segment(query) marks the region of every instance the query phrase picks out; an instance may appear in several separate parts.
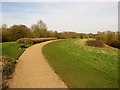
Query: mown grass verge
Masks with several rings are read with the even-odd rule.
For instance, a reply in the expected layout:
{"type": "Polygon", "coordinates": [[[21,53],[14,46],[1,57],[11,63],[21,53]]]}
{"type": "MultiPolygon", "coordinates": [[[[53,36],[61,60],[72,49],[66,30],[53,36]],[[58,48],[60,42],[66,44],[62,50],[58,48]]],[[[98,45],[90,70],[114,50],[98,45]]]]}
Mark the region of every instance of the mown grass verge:
{"type": "MultiPolygon", "coordinates": [[[[3,43],[2,44],[2,56],[6,56],[14,59],[18,59],[18,57],[22,54],[25,49],[20,49],[20,44],[19,44],[15,42],[5,42],[3,43]]],[[[30,45],[29,44],[29,46],[30,46],[30,45]]]]}
{"type": "Polygon", "coordinates": [[[43,53],[48,61],[48,62],[50,65],[59,76],[65,83],[69,88],[117,88],[118,86],[118,50],[116,49],[105,46],[104,48],[101,48],[86,46],[85,43],[86,40],[74,39],[76,40],[70,39],[68,40],[62,40],[50,43],[43,47],[43,53]]]}

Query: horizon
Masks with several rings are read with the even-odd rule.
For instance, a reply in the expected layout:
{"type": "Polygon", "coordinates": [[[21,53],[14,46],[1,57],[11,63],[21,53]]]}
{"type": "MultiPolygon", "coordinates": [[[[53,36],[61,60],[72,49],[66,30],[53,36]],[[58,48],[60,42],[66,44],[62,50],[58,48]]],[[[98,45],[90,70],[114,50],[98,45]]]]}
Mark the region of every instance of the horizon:
{"type": "Polygon", "coordinates": [[[48,28],[48,30],[51,30],[61,32],[68,31],[72,32],[85,33],[96,33],[99,31],[106,31],[111,30],[109,31],[117,32],[118,30],[118,9],[117,5],[118,6],[117,2],[77,2],[79,3],[73,2],[48,2],[38,2],[40,3],[32,2],[2,2],[2,17],[3,21],[2,24],[6,24],[9,26],[11,26],[15,24],[19,25],[20,24],[25,25],[30,28],[30,27],[32,24],[36,24],[38,20],[43,20],[46,24],[48,28]]]}

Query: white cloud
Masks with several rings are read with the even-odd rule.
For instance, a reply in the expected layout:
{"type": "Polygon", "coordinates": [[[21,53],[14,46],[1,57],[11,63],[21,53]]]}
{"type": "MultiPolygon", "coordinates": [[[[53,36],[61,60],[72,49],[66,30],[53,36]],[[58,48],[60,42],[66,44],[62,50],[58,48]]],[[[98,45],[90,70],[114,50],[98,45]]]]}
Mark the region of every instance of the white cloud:
{"type": "MultiPolygon", "coordinates": [[[[111,30],[115,31],[119,30],[117,28],[118,23],[117,18],[118,20],[117,13],[116,11],[115,15],[106,15],[108,16],[104,15],[104,10],[105,9],[109,7],[104,6],[106,7],[100,7],[100,5],[98,5],[94,4],[97,6],[91,7],[92,6],[87,6],[85,7],[84,5],[80,6],[81,5],[76,6],[78,5],[72,5],[74,6],[70,8],[70,9],[66,11],[66,10],[57,11],[54,13],[48,16],[48,19],[46,16],[46,22],[50,22],[48,23],[49,27],[50,28],[54,30],[55,29],[61,31],[67,30],[71,31],[84,32],[92,32],[94,33],[98,31],[99,30],[103,31],[106,30],[111,30]],[[99,13],[103,13],[101,14],[98,16],[99,13]],[[103,11],[99,11],[100,10],[103,10],[103,11]],[[99,10],[97,11],[95,10],[99,10]]],[[[107,11],[106,9],[105,11],[107,11]]],[[[110,14],[109,12],[108,14],[110,14]]]]}
{"type": "Polygon", "coordinates": [[[35,9],[26,7],[28,8],[23,9],[19,12],[9,13],[3,13],[4,19],[3,23],[5,23],[9,25],[16,24],[24,24],[30,26],[35,23],[40,19],[42,19],[47,24],[48,28],[53,30],[64,31],[68,30],[71,31],[84,32],[88,33],[91,32],[95,33],[99,30],[103,31],[106,30],[110,30],[117,31],[118,23],[117,19],[118,21],[117,13],[118,15],[117,8],[117,3],[97,3],[93,2],[89,3],[88,2],[86,3],[41,3],[43,4],[39,3],[37,4],[35,9]]]}

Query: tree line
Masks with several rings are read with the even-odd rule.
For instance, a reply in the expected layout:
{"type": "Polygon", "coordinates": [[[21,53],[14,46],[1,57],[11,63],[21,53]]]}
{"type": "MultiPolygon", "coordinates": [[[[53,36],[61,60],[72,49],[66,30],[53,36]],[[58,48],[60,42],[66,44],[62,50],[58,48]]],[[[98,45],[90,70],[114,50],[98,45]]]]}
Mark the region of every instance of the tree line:
{"type": "Polygon", "coordinates": [[[119,32],[106,31],[104,32],[98,32],[96,36],[96,39],[103,42],[108,45],[110,46],[115,47],[120,49],[120,32],[118,31],[119,32]]]}
{"type": "Polygon", "coordinates": [[[2,37],[2,42],[14,41],[21,38],[34,38],[49,37],[56,37],[57,31],[47,30],[47,27],[45,23],[41,20],[36,23],[38,24],[33,24],[31,27],[31,28],[26,27],[28,26],[22,25],[14,25],[8,28],[6,24],[4,24],[1,26],[1,30],[2,34],[1,33],[2,37]]]}
{"type": "Polygon", "coordinates": [[[8,26],[5,24],[3,24],[0,28],[0,35],[2,35],[2,42],[15,41],[18,39],[23,38],[39,38],[46,37],[44,38],[51,37],[55,37],[59,39],[75,38],[82,38],[80,39],[87,38],[91,38],[99,40],[105,43],[110,46],[117,47],[115,48],[120,48],[120,42],[119,37],[120,39],[120,33],[118,32],[107,31],[105,32],[97,32],[97,34],[90,33],[88,34],[84,33],[70,32],[59,32],[51,30],[48,30],[47,25],[41,20],[39,21],[35,24],[33,24],[29,29],[27,26],[23,25],[14,25],[10,27],[6,27],[8,26]]]}

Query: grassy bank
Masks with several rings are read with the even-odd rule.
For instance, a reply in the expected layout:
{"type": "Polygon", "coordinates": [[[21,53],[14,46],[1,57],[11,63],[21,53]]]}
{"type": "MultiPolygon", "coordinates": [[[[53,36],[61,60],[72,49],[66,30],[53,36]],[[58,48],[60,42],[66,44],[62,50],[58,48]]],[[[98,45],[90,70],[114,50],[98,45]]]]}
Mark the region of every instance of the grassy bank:
{"type": "Polygon", "coordinates": [[[2,56],[7,56],[14,59],[18,59],[21,54],[22,54],[25,49],[25,48],[20,49],[20,44],[25,44],[25,46],[26,48],[34,44],[40,43],[45,41],[54,40],[57,38],[22,38],[20,39],[19,39],[15,42],[6,42],[0,43],[0,48],[2,51],[2,56]]]}
{"type": "Polygon", "coordinates": [[[10,57],[15,59],[19,59],[18,58],[22,53],[24,50],[25,49],[19,49],[19,45],[20,46],[18,43],[14,42],[4,42],[6,43],[2,43],[2,56],[5,56],[10,57]]]}
{"type": "MultiPolygon", "coordinates": [[[[6,42],[2,43],[2,56],[6,56],[10,57],[14,59],[18,59],[18,57],[22,54],[25,49],[20,49],[20,44],[19,44],[15,42],[6,42]]],[[[31,46],[32,45],[27,45],[27,47],[31,46]]]]}
{"type": "MultiPolygon", "coordinates": [[[[14,72],[16,61],[23,52],[24,52],[25,48],[20,49],[20,44],[19,44],[15,42],[3,42],[5,43],[0,43],[0,48],[2,51],[2,71],[3,69],[2,78],[2,88],[6,90],[8,87],[8,81],[11,77],[12,73],[14,72]]],[[[28,44],[25,46],[28,47],[32,45],[28,44]]]]}
{"type": "Polygon", "coordinates": [[[83,39],[83,40],[78,39],[74,40],[73,39],[71,40],[63,40],[54,42],[47,45],[43,47],[43,52],[49,63],[51,67],[52,66],[55,71],[61,78],[66,84],[68,87],[73,88],[114,88],[118,87],[118,50],[110,47],[106,46],[103,48],[99,48],[87,46],[85,46],[85,41],[87,41],[83,39]]]}

